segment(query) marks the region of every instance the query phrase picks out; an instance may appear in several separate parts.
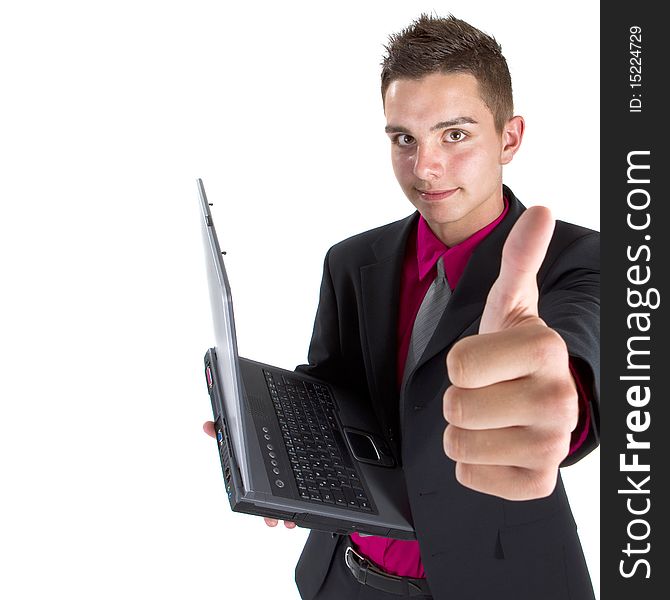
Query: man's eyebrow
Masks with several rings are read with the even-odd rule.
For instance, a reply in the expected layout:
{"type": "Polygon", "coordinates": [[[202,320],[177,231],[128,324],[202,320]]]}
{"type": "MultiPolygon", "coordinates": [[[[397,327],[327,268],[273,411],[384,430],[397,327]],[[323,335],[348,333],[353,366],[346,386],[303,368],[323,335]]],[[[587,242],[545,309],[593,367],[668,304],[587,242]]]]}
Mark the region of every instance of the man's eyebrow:
{"type": "MultiPolygon", "coordinates": [[[[461,116],[453,119],[440,122],[431,127],[431,131],[434,131],[459,125],[468,124],[479,124],[476,120],[471,117],[465,116],[461,116]]],[[[386,125],[385,130],[386,133],[402,133],[408,131],[408,129],[400,126],[390,125],[386,125]]]]}
{"type": "Polygon", "coordinates": [[[477,124],[477,121],[471,117],[465,116],[461,116],[454,119],[449,120],[438,123],[431,127],[431,131],[434,131],[459,125],[468,124],[477,124]]]}

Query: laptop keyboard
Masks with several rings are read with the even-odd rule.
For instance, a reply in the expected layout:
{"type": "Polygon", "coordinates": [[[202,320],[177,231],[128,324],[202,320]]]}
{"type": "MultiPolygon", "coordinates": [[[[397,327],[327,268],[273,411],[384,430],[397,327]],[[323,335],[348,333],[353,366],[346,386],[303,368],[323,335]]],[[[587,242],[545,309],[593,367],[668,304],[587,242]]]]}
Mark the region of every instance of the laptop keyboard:
{"type": "Polygon", "coordinates": [[[373,509],[352,460],[334,413],[334,403],[327,387],[320,384],[289,377],[280,373],[272,373],[264,368],[263,372],[269,390],[288,454],[300,497],[307,501],[344,506],[371,513],[373,509]]]}

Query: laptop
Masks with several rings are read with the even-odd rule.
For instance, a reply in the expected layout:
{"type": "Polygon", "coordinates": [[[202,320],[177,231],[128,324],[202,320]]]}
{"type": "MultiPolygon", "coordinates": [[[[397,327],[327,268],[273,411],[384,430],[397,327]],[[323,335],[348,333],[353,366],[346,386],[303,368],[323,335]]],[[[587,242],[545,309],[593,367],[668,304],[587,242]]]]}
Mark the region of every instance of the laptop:
{"type": "Polygon", "coordinates": [[[214,417],[216,438],[227,496],[233,511],[295,522],[298,526],[341,534],[357,533],[410,540],[415,536],[402,468],[397,463],[367,403],[338,389],[337,382],[325,382],[312,377],[238,356],[231,290],[222,252],[202,180],[197,179],[201,210],[203,239],[216,346],[207,350],[204,359],[205,377],[214,417]]]}

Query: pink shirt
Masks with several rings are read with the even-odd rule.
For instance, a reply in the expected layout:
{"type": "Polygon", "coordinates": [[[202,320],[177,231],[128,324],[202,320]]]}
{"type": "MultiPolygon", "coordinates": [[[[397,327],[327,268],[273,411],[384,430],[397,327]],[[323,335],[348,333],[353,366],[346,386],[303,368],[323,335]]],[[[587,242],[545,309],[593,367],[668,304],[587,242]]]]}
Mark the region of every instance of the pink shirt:
{"type": "MultiPolygon", "coordinates": [[[[462,242],[450,248],[446,246],[437,238],[423,218],[419,218],[417,227],[410,235],[402,269],[397,336],[397,383],[400,390],[413,325],[421,303],[436,274],[436,262],[444,255],[445,274],[452,290],[456,287],[470,257],[480,242],[488,236],[503,219],[510,205],[505,197],[505,206],[498,218],[462,242]]],[[[418,542],[399,540],[374,536],[361,536],[355,533],[350,536],[358,552],[390,574],[424,579],[425,574],[421,560],[418,542]]],[[[571,365],[571,370],[576,380],[580,397],[580,422],[573,435],[570,453],[576,450],[586,438],[589,428],[589,413],[585,393],[571,365]]]]}

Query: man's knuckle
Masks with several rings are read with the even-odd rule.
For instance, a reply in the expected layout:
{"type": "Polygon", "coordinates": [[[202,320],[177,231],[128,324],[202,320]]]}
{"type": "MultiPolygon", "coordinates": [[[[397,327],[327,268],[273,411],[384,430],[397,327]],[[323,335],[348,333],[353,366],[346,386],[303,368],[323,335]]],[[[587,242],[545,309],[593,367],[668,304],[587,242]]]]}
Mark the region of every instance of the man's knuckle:
{"type": "Polygon", "coordinates": [[[546,327],[546,332],[547,344],[550,350],[551,356],[558,360],[566,361],[568,357],[567,346],[560,334],[553,329],[546,327]]]}
{"type": "Polygon", "coordinates": [[[566,382],[562,384],[562,388],[557,396],[556,409],[558,414],[557,417],[567,426],[570,432],[576,427],[579,414],[578,395],[574,386],[571,382],[566,382]]]}
{"type": "Polygon", "coordinates": [[[533,349],[536,358],[543,364],[560,365],[567,359],[567,348],[563,339],[556,331],[548,327],[542,327],[537,330],[538,332],[533,349]]]}
{"type": "Polygon", "coordinates": [[[551,472],[547,472],[542,474],[538,479],[537,484],[537,492],[539,498],[546,497],[552,494],[555,488],[556,484],[556,477],[555,473],[551,472]]]}
{"type": "Polygon", "coordinates": [[[553,493],[556,485],[556,475],[554,472],[547,470],[542,470],[540,471],[534,471],[530,473],[523,487],[524,491],[524,497],[528,500],[545,498],[553,493]]]}
{"type": "Polygon", "coordinates": [[[565,456],[566,452],[566,440],[569,445],[569,436],[566,436],[562,431],[558,432],[555,431],[550,434],[545,435],[537,447],[537,455],[540,460],[540,465],[553,467],[558,465],[565,456]]]}
{"type": "Polygon", "coordinates": [[[545,397],[556,410],[561,410],[568,405],[571,396],[570,383],[556,377],[552,377],[545,385],[545,397]]]}
{"type": "Polygon", "coordinates": [[[541,410],[543,415],[542,422],[548,425],[553,425],[558,429],[571,431],[576,427],[579,414],[578,395],[572,380],[553,378],[544,382],[539,395],[539,410],[541,410]]]}

